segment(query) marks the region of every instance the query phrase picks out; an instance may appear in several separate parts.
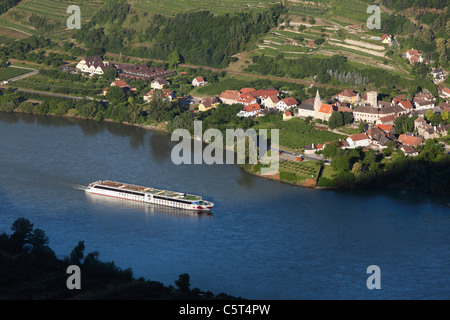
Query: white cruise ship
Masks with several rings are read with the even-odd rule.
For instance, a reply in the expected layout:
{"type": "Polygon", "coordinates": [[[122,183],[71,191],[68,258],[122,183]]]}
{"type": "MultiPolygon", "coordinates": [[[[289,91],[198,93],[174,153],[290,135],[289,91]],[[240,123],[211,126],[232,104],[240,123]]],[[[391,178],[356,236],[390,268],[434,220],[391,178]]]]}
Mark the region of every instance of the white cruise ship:
{"type": "Polygon", "coordinates": [[[204,211],[210,211],[214,205],[212,202],[203,200],[201,196],[194,195],[170,191],[148,187],[144,187],[140,186],[111,181],[96,181],[98,182],[91,183],[85,191],[89,193],[101,195],[123,199],[161,205],[187,210],[204,211]]]}

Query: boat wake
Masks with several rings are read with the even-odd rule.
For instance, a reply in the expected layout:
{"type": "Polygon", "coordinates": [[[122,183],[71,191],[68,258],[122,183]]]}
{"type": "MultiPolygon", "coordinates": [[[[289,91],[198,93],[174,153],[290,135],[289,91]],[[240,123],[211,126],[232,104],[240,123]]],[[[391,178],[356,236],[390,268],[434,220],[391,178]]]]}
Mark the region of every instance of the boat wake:
{"type": "Polygon", "coordinates": [[[88,186],[78,184],[70,183],[66,183],[62,182],[61,184],[76,190],[86,191],[84,190],[88,189],[88,186]]]}

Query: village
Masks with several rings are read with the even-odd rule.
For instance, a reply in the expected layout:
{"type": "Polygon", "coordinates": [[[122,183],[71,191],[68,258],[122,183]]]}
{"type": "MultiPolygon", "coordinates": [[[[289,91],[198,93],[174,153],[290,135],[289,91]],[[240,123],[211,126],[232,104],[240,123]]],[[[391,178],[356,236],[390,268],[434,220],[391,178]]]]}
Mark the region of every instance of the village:
{"type": "MultiPolygon", "coordinates": [[[[427,90],[416,94],[412,97],[408,97],[404,94],[393,97],[391,101],[380,101],[377,91],[358,92],[347,88],[330,99],[322,99],[318,88],[315,97],[304,101],[299,101],[295,98],[275,88],[242,88],[238,90],[226,90],[219,95],[203,98],[191,103],[192,112],[199,113],[216,108],[221,104],[226,105],[242,105],[242,109],[237,113],[237,117],[244,118],[255,118],[262,117],[269,113],[277,113],[282,115],[284,121],[288,121],[294,118],[299,118],[317,121],[317,130],[331,130],[326,125],[334,113],[346,114],[351,120],[353,128],[362,128],[359,133],[349,134],[347,138],[339,140],[339,147],[345,149],[353,149],[359,147],[381,151],[389,146],[401,150],[405,155],[415,157],[418,153],[418,147],[424,144],[427,139],[446,137],[450,128],[448,121],[448,114],[450,110],[450,87],[439,87],[439,97],[435,97],[427,90]],[[400,132],[395,126],[395,120],[402,115],[414,118],[414,126],[400,132]],[[444,102],[436,103],[437,98],[444,102]]],[[[91,75],[102,75],[108,67],[113,66],[118,72],[118,78],[111,83],[111,87],[118,86],[126,92],[136,90],[127,84],[126,79],[150,80],[150,91],[143,96],[144,103],[150,103],[156,90],[161,90],[165,99],[170,102],[183,97],[177,97],[175,92],[169,91],[170,77],[176,73],[159,67],[135,66],[120,64],[112,64],[105,62],[98,56],[84,58],[76,67],[81,72],[91,75]]],[[[303,147],[303,156],[310,156],[323,150],[325,143],[308,145],[303,147]]],[[[192,79],[192,87],[201,87],[208,84],[207,79],[200,76],[192,79]]],[[[433,68],[433,76],[436,80],[443,78],[443,73],[433,68]]],[[[415,51],[411,50],[407,54],[410,58],[419,56],[415,51]]],[[[108,93],[109,87],[104,89],[104,96],[108,93]]],[[[416,59],[412,59],[411,63],[415,63],[416,59]]],[[[303,159],[297,156],[293,159],[303,159]]]]}

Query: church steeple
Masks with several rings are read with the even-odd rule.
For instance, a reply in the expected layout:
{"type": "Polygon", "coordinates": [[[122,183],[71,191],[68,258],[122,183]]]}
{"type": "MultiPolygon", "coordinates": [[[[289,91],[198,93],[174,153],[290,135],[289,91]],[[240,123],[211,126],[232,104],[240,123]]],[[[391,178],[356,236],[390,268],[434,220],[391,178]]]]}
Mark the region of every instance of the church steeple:
{"type": "Polygon", "coordinates": [[[318,115],[322,102],[319,92],[318,88],[317,91],[314,103],[314,108],[315,118],[318,118],[318,115]]]}

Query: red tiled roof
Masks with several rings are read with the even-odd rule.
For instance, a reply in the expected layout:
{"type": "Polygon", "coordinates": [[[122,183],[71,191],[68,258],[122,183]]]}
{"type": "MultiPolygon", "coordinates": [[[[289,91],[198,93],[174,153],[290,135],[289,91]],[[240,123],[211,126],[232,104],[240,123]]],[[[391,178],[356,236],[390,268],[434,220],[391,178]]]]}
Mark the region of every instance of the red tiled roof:
{"type": "Polygon", "coordinates": [[[247,112],[249,112],[261,110],[261,108],[259,104],[257,103],[249,105],[248,105],[244,107],[244,110],[247,112]]]}
{"type": "Polygon", "coordinates": [[[332,105],[326,104],[321,104],[321,106],[319,110],[319,112],[324,113],[330,114],[333,113],[334,110],[332,105]]]}
{"type": "Polygon", "coordinates": [[[412,153],[416,151],[412,146],[404,145],[400,148],[405,152],[408,153],[412,153]]]}
{"type": "Polygon", "coordinates": [[[220,96],[221,99],[237,100],[239,98],[240,94],[238,91],[229,90],[225,90],[227,91],[221,93],[220,96]]]}
{"type": "Polygon", "coordinates": [[[415,146],[420,145],[424,142],[423,138],[419,137],[411,136],[412,135],[401,134],[398,139],[403,145],[415,146]]]}
{"type": "Polygon", "coordinates": [[[418,50],[414,49],[408,51],[406,52],[410,54],[409,55],[415,56],[419,55],[419,54],[418,50]]]}
{"type": "Polygon", "coordinates": [[[238,101],[241,102],[246,103],[250,103],[255,100],[255,97],[250,94],[246,93],[248,94],[242,94],[238,97],[238,101]]]}
{"type": "Polygon", "coordinates": [[[118,80],[114,81],[111,85],[115,85],[121,88],[126,87],[128,86],[127,82],[122,80],[118,80]]]}
{"type": "Polygon", "coordinates": [[[269,99],[274,103],[276,103],[280,101],[280,100],[277,95],[272,95],[267,98],[269,99]]]}
{"type": "Polygon", "coordinates": [[[155,78],[152,82],[151,80],[151,83],[154,83],[158,82],[160,84],[169,84],[169,81],[159,78],[155,78]]]}
{"type": "Polygon", "coordinates": [[[292,97],[290,97],[280,100],[282,101],[288,106],[298,105],[298,101],[296,99],[292,97]]]}
{"type": "Polygon", "coordinates": [[[394,127],[391,125],[378,124],[377,127],[382,130],[388,132],[394,127]]]}
{"type": "Polygon", "coordinates": [[[259,92],[259,97],[262,97],[266,99],[267,98],[273,96],[277,96],[280,92],[276,90],[269,90],[265,89],[267,90],[261,90],[261,92],[259,92]]]}
{"type": "Polygon", "coordinates": [[[342,112],[346,112],[353,113],[353,109],[352,108],[338,105],[337,107],[337,111],[342,112]]]}
{"type": "Polygon", "coordinates": [[[353,97],[358,96],[356,95],[358,94],[353,91],[346,89],[345,90],[337,95],[342,96],[349,97],[353,97]]]}
{"type": "Polygon", "coordinates": [[[408,109],[413,109],[413,107],[410,101],[402,101],[397,104],[401,105],[403,108],[408,109]]]}
{"type": "Polygon", "coordinates": [[[379,122],[380,121],[383,123],[393,121],[397,118],[397,115],[389,115],[387,116],[386,116],[379,118],[379,122]]]}
{"type": "Polygon", "coordinates": [[[255,88],[243,88],[240,90],[241,94],[246,94],[257,90],[253,89],[255,88]]]}
{"type": "Polygon", "coordinates": [[[450,95],[450,88],[445,87],[445,88],[442,89],[442,92],[447,94],[450,95]]]}
{"type": "Polygon", "coordinates": [[[290,111],[286,111],[285,114],[287,116],[292,116],[292,113],[290,111]]]}
{"type": "Polygon", "coordinates": [[[354,141],[357,141],[364,140],[368,139],[368,137],[366,133],[358,133],[360,134],[355,134],[350,136],[349,138],[354,141]]]}

